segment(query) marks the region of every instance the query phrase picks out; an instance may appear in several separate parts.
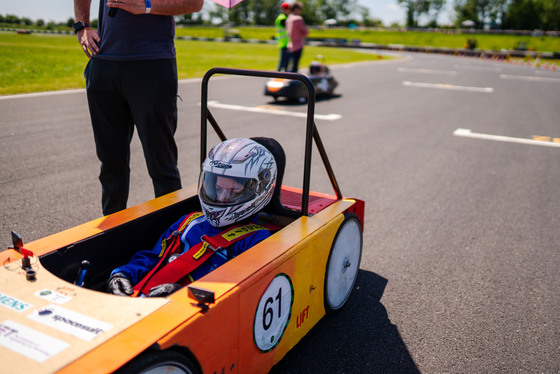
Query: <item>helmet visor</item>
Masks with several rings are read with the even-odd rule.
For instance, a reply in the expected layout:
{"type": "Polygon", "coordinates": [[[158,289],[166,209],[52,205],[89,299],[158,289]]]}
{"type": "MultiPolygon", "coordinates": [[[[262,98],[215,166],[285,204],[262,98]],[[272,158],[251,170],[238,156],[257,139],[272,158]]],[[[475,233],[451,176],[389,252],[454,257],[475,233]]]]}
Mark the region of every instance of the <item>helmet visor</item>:
{"type": "Polygon", "coordinates": [[[257,184],[256,180],[248,178],[234,177],[214,174],[210,172],[202,171],[199,183],[199,197],[206,203],[217,205],[233,205],[246,202],[254,198],[257,192],[255,192],[257,184]]]}

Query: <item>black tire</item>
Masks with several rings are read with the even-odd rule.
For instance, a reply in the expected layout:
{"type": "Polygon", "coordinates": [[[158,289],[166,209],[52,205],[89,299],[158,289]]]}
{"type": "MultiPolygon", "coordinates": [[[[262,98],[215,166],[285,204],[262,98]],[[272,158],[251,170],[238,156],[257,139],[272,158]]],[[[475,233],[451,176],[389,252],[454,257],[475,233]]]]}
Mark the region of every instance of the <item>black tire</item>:
{"type": "Polygon", "coordinates": [[[338,230],[332,245],[325,272],[324,297],[324,303],[327,314],[332,314],[338,311],[345,305],[353,290],[359,269],[361,259],[363,240],[361,223],[357,215],[353,213],[346,213],[345,218],[338,230]]]}
{"type": "Polygon", "coordinates": [[[170,350],[165,351],[149,351],[142,354],[132,360],[116,372],[119,374],[155,374],[159,373],[188,374],[200,374],[201,372],[197,365],[187,356],[178,352],[170,350]]]}

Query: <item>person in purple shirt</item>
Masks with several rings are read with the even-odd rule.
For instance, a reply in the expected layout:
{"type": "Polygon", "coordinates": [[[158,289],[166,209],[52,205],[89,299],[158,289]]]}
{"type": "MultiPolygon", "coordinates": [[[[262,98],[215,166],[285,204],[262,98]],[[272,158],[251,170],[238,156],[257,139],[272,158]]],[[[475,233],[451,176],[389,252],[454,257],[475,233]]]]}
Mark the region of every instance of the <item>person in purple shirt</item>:
{"type": "Polygon", "coordinates": [[[174,137],[177,126],[177,100],[178,82],[174,41],[175,25],[173,16],[196,12],[201,9],[204,0],[100,0],[98,31],[89,26],[91,0],[74,0],[76,22],[74,28],[83,51],[90,60],[84,71],[87,95],[97,155],[101,163],[99,178],[102,188],[102,214],[107,215],[126,208],[129,193],[130,171],[130,144],[135,126],[143,148],[147,167],[157,197],[181,188],[181,180],[177,165],[178,152],[174,137]]]}
{"type": "MultiPolygon", "coordinates": [[[[162,234],[152,249],[137,252],[128,263],[114,269],[108,282],[108,292],[123,296],[130,296],[136,291],[147,297],[165,296],[196,280],[270,236],[270,232],[256,223],[257,214],[270,203],[275,192],[279,168],[273,153],[263,144],[271,138],[255,138],[256,140],[242,138],[224,141],[211,150],[203,164],[199,180],[198,196],[203,213],[192,213],[178,220],[162,234]],[[185,256],[187,262],[202,251],[197,247],[202,241],[211,242],[210,238],[230,233],[235,229],[240,231],[239,240],[223,246],[216,246],[214,254],[206,248],[201,250],[209,253],[209,257],[203,260],[197,257],[197,264],[194,270],[182,274],[184,267],[174,268],[178,264],[182,264],[178,257],[185,256]],[[150,287],[145,287],[146,281],[145,277],[162,271],[170,273],[172,278],[179,280],[166,283],[148,283],[150,287]],[[165,250],[172,234],[180,238],[180,250],[171,254],[165,250]]],[[[160,274],[160,279],[168,279],[160,274]]]]}

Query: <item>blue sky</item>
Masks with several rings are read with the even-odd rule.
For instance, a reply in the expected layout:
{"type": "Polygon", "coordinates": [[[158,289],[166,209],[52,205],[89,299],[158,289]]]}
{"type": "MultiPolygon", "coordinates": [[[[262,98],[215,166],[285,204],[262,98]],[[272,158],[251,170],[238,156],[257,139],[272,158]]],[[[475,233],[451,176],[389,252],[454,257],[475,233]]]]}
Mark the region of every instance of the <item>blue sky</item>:
{"type": "MultiPolygon", "coordinates": [[[[74,18],[73,7],[73,0],[0,0],[0,14],[14,14],[21,17],[26,17],[33,20],[42,19],[46,21],[65,21],[69,18],[74,18]]],[[[405,11],[397,5],[397,0],[359,0],[359,3],[369,8],[371,17],[382,20],[385,25],[389,25],[395,21],[403,25],[405,18],[405,11]]],[[[99,0],[92,0],[92,19],[97,17],[97,12],[99,0]]],[[[440,22],[445,22],[445,15],[440,16],[440,22]]]]}

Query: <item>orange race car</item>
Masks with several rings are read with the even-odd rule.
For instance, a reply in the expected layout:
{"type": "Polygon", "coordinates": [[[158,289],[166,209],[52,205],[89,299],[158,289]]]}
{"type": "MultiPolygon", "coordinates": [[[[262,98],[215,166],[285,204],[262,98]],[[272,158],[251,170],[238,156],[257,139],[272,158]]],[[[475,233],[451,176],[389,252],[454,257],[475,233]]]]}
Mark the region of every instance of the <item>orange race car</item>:
{"type": "MultiPolygon", "coordinates": [[[[354,287],[361,259],[364,201],[342,197],[314,121],[314,87],[306,76],[296,75],[309,91],[303,183],[301,189],[282,185],[277,207],[261,212],[259,219],[274,230],[270,237],[198,280],[166,297],[145,298],[116,296],[106,293],[106,284],[111,270],[127,261],[135,251],[151,247],[163,230],[187,212],[201,210],[195,185],[25,245],[17,234],[13,233],[14,247],[0,253],[3,266],[0,270],[0,356],[4,372],[47,373],[105,373],[117,371],[123,373],[154,372],[193,373],[267,373],[325,314],[335,312],[344,306],[354,287]],[[331,194],[310,191],[311,157],[313,143],[320,154],[334,190],[331,194]]],[[[202,83],[201,162],[206,156],[207,127],[208,121],[222,140],[227,139],[207,108],[208,81],[214,73],[286,79],[287,73],[215,68],[206,73],[202,83]]]]}

